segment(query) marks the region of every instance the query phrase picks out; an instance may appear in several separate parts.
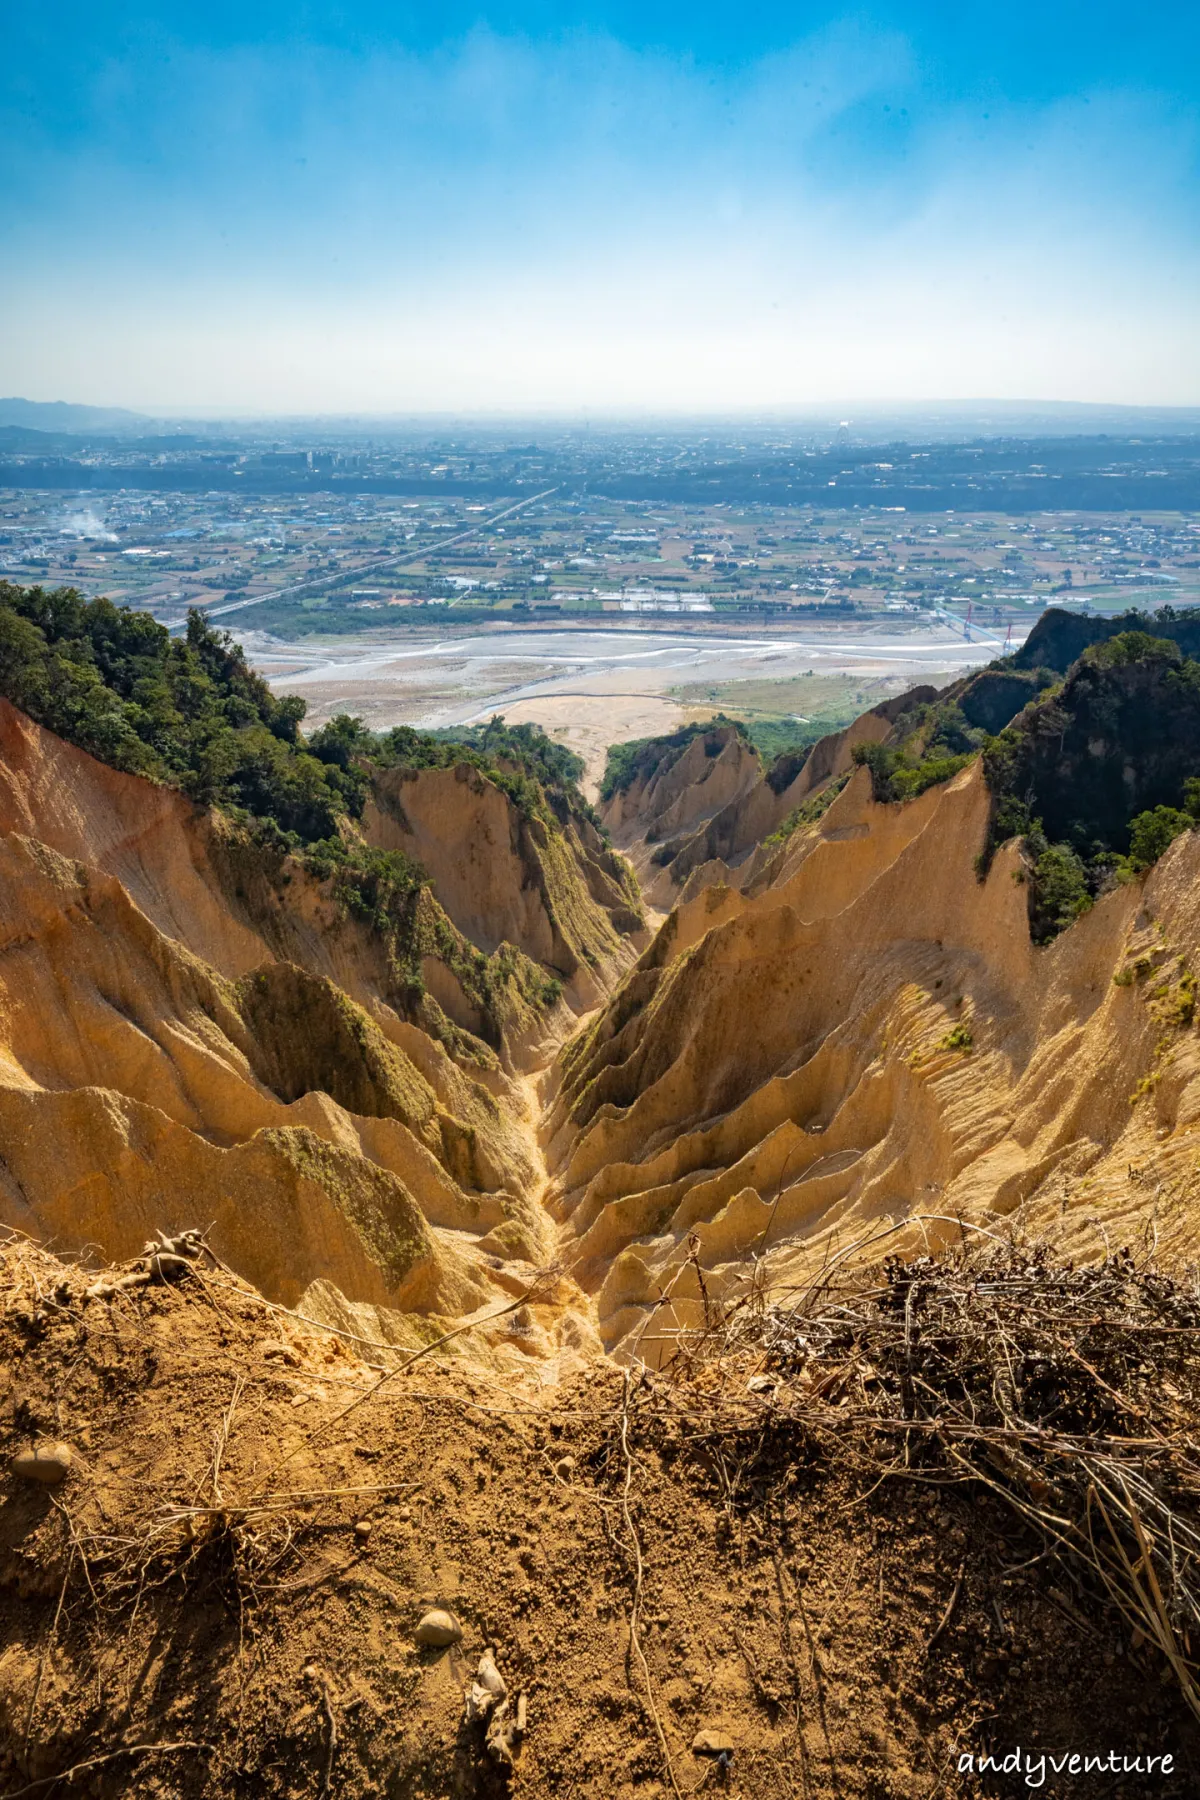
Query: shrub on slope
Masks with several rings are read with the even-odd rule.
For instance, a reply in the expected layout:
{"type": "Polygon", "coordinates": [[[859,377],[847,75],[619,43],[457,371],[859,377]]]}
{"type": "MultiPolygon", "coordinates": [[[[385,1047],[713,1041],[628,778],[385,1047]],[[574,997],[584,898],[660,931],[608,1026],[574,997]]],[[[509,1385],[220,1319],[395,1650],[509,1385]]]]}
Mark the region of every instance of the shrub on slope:
{"type": "Polygon", "coordinates": [[[338,715],[306,737],[300,730],[306,703],[296,696],[276,697],[228,633],[215,631],[197,610],[189,614],[185,636],[174,637],[148,614],[64,589],[49,591],[0,583],[0,693],[45,728],[119,770],[179,788],[199,804],[217,806],[238,820],[240,852],[278,881],[289,852],[324,882],[341,912],[368,925],[385,946],[397,1005],[436,1034],[463,1037],[446,1021],[431,1023],[421,970],[427,956],[445,963],[479,1013],[488,1044],[499,1046],[505,1018],[554,1003],[562,984],[509,944],[489,957],[467,941],[433,898],[430,874],[411,855],[370,845],[354,822],[362,817],[375,768],[440,768],[467,762],[503,791],[518,810],[559,844],[573,819],[599,823],[576,786],[583,762],[532,725],[508,726],[498,717],[459,736],[436,738],[402,727],[377,737],[357,717],[338,715]]]}
{"type": "Polygon", "coordinates": [[[190,612],[185,637],[175,638],[148,614],[101,599],[87,601],[74,589],[43,590],[0,583],[0,692],[35,720],[111,766],[178,786],[199,802],[235,808],[305,846],[338,837],[340,820],[360,817],[369,785],[369,765],[440,767],[466,761],[501,787],[525,815],[563,823],[570,812],[593,817],[577,786],[583,761],[531,724],[510,727],[498,716],[485,726],[432,736],[401,726],[378,738],[350,715],[337,716],[305,738],[300,729],[306,705],[298,696],[276,697],[229,634],[214,630],[199,611],[190,612]]]}
{"type": "Polygon", "coordinates": [[[1105,886],[1146,869],[1200,810],[1200,662],[1184,657],[1176,643],[1135,629],[1090,645],[1062,682],[986,744],[985,771],[994,799],[991,847],[1015,835],[1024,836],[1031,863],[1031,922],[1035,939],[1043,942],[1078,916],[1105,886]]]}

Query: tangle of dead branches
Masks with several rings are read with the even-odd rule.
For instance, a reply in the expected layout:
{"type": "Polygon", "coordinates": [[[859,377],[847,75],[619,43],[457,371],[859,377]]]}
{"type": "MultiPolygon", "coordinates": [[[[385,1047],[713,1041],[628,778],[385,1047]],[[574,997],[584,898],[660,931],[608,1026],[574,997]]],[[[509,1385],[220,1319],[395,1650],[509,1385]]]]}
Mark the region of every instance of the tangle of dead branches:
{"type": "Polygon", "coordinates": [[[982,1245],[869,1265],[839,1256],[798,1289],[773,1296],[757,1270],[739,1293],[722,1303],[706,1292],[702,1325],[676,1333],[674,1353],[652,1385],[656,1408],[684,1417],[692,1448],[702,1447],[731,1511],[762,1475],[814,1460],[855,1459],[865,1486],[905,1479],[986,1490],[1004,1501],[1040,1539],[1043,1557],[1063,1559],[1120,1613],[1138,1643],[1149,1640],[1168,1665],[1191,1711],[1200,1712],[1200,1284],[1161,1271],[1150,1249],[1106,1254],[1102,1262],[1080,1267],[1057,1259],[1045,1245],[1031,1248],[981,1234],[982,1245]]]}

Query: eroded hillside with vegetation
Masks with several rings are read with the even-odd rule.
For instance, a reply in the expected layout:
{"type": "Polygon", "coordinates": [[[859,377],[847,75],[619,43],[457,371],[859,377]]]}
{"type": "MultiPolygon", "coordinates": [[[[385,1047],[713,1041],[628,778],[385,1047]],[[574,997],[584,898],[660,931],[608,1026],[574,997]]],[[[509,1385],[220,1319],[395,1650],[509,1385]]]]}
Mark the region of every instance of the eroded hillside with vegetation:
{"type": "Polygon", "coordinates": [[[227,1258],[272,1298],[293,1306],[305,1296],[331,1316],[383,1308],[386,1332],[412,1336],[414,1319],[458,1320],[550,1251],[525,1069],[538,1063],[632,958],[642,923],[633,877],[605,843],[575,785],[576,761],[536,732],[494,724],[477,744],[453,745],[399,730],[378,741],[345,717],[304,738],[297,704],[276,702],[236,648],[194,617],[182,642],[142,616],[70,595],[7,592],[0,599],[7,654],[0,703],[0,822],[3,826],[6,996],[0,1134],[9,1222],[68,1247],[90,1244],[110,1258],[130,1254],[150,1231],[212,1220],[227,1258]]]}
{"type": "Polygon", "coordinates": [[[1021,654],[941,690],[915,689],[768,766],[735,720],[617,749],[597,815],[579,795],[577,760],[534,728],[494,721],[455,740],[338,717],[315,733],[198,617],[180,640],[107,603],[6,588],[0,595],[0,1291],[0,1422],[13,1461],[0,1510],[0,1778],[13,1796],[78,1778],[103,1795],[681,1795],[703,1789],[769,1796],[1010,1795],[1012,1782],[961,1762],[1005,1743],[1092,1746],[1100,1723],[1173,1767],[1124,1771],[1121,1792],[1184,1796],[1197,1781],[1200,1520],[1194,1455],[1200,936],[1200,666],[1170,615],[1078,637],[1049,613],[1021,654]]]}

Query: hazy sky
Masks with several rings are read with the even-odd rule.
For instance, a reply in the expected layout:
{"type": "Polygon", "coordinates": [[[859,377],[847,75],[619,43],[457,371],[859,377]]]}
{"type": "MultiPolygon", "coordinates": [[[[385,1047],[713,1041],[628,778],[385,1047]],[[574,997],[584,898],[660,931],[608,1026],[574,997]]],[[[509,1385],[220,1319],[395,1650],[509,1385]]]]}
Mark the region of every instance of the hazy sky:
{"type": "Polygon", "coordinates": [[[1200,394],[1200,6],[1105,0],[901,0],[852,11],[801,1],[718,6],[710,0],[446,0],[400,4],[163,0],[158,6],[44,1],[7,8],[0,57],[4,278],[0,310],[0,393],[162,409],[270,411],[763,407],[832,399],[995,396],[1197,404],[1200,394]]]}

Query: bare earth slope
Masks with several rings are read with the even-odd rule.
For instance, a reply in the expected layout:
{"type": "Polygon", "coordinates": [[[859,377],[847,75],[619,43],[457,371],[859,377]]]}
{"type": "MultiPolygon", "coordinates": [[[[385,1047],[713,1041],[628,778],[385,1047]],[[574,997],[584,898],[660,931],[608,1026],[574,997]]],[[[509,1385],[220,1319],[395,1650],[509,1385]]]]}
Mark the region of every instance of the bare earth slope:
{"type": "Polygon", "coordinates": [[[551,832],[540,819],[523,816],[509,797],[480,771],[464,763],[443,769],[399,768],[378,773],[363,822],[369,839],[383,848],[404,850],[431,872],[437,897],[457,926],[478,948],[490,954],[506,941],[563,978],[581,1005],[595,1004],[629,960],[628,934],[642,928],[637,898],[626,869],[587,820],[569,819],[563,833],[551,832]]]}
{"type": "Polygon", "coordinates": [[[934,698],[936,690],[919,686],[865,713],[846,728],[823,737],[806,752],[783,758],[765,773],[750,749],[730,727],[693,742],[687,753],[651,782],[636,781],[609,802],[604,816],[650,886],[652,899],[668,908],[686,887],[688,893],[729,875],[802,804],[851,769],[854,745],[886,740],[899,713],[934,698]],[[728,740],[715,765],[706,766],[708,742],[728,740]],[[657,846],[650,855],[638,847],[640,841],[657,846]],[[722,781],[716,778],[726,762],[731,770],[722,781]],[[663,807],[664,794],[670,794],[670,806],[663,807]]]}
{"type": "Polygon", "coordinates": [[[1095,1241],[1095,1217],[1132,1217],[1155,1191],[1162,1207],[1184,1208],[1191,1181],[1200,1063],[1191,1022],[1189,965],[1200,952],[1200,841],[1180,838],[1143,885],[1119,888],[1045,950],[1032,947],[1016,845],[999,853],[983,881],[974,870],[985,840],[989,801],[978,764],[905,806],[877,806],[861,769],[812,831],[797,833],[754,893],[713,885],[679,907],[599,1018],[569,1049],[552,1121],[553,1209],[563,1223],[571,1268],[596,1295],[605,1343],[658,1353],[697,1305],[691,1241],[717,1293],[768,1245],[805,1247],[812,1238],[922,1213],[944,1216],[932,1239],[958,1237],[957,1217],[1065,1211],[1081,1251],[1095,1241]]]}
{"type": "MultiPolygon", "coordinates": [[[[92,1275],[0,1233],[0,1444],[65,1438],[74,1452],[67,1480],[52,1493],[6,1475],[0,1515],[0,1781],[7,1796],[82,1790],[102,1800],[305,1800],[329,1792],[348,1800],[657,1799],[712,1790],[756,1800],[1008,1800],[1031,1785],[1076,1800],[1112,1794],[1112,1774],[1038,1784],[1039,1755],[1118,1755],[1125,1800],[1183,1800],[1197,1790],[1197,1731],[1142,1611],[1133,1638],[1081,1558],[1057,1558],[1032,1517],[1018,1469],[980,1479],[930,1452],[899,1415],[876,1417],[855,1345],[835,1336],[850,1296],[834,1291],[804,1324],[822,1350],[789,1356],[786,1312],[778,1352],[716,1332],[667,1379],[629,1381],[602,1362],[547,1387],[531,1362],[500,1385],[445,1348],[423,1361],[370,1367],[339,1339],[280,1313],[208,1262],[186,1281],[89,1297],[92,1275]],[[492,1763],[463,1705],[484,1649],[526,1711],[514,1769],[492,1763]],[[449,1610],[458,1639],[424,1648],[417,1623],[430,1608],[449,1610]],[[978,1775],[973,1760],[991,1752],[1000,1768],[1020,1745],[1020,1775],[978,1775]]],[[[1101,1401],[1122,1370],[1121,1344],[1154,1358],[1156,1379],[1118,1394],[1105,1423],[1144,1438],[1146,1417],[1195,1431],[1194,1337],[1144,1331],[1189,1296],[1120,1263],[1081,1282],[1081,1323],[1053,1323],[1085,1356],[1069,1396],[1101,1401]],[[1089,1314],[1118,1326],[1132,1304],[1141,1307],[1133,1333],[1089,1330],[1089,1314]]],[[[1003,1278],[1061,1320],[1067,1303],[1055,1277],[1018,1259],[962,1270],[957,1326],[969,1324],[971,1278],[1003,1278]]],[[[928,1271],[896,1271],[889,1340],[903,1348],[905,1278],[928,1271]]],[[[876,1314],[872,1355],[885,1354],[876,1314]]]]}
{"type": "MultiPolygon", "coordinates": [[[[176,792],[109,769],[0,702],[0,984],[0,1203],[9,1222],[70,1247],[91,1243],[105,1256],[131,1255],[150,1231],[214,1220],[214,1246],[271,1297],[339,1313],[346,1305],[389,1309],[383,1330],[406,1332],[401,1314],[465,1315],[545,1258],[552,1238],[538,1200],[541,1171],[524,1088],[478,1038],[455,1037],[455,1026],[484,1029],[476,994],[490,980],[512,1028],[503,1052],[554,1033],[509,978],[515,947],[489,960],[423,892],[444,1008],[427,992],[414,1015],[389,963],[386,944],[292,858],[266,859],[217,816],[200,812],[176,792]]],[[[611,967],[631,954],[577,871],[559,855],[558,885],[601,937],[611,967]]]]}
{"type": "Polygon", "coordinates": [[[677,841],[686,841],[753,791],[761,779],[761,764],[754,749],[733,725],[713,725],[686,744],[681,753],[668,752],[604,803],[600,813],[616,844],[628,855],[653,904],[668,904],[672,886],[663,862],[677,841]]]}

